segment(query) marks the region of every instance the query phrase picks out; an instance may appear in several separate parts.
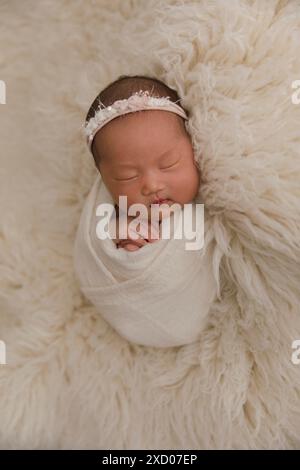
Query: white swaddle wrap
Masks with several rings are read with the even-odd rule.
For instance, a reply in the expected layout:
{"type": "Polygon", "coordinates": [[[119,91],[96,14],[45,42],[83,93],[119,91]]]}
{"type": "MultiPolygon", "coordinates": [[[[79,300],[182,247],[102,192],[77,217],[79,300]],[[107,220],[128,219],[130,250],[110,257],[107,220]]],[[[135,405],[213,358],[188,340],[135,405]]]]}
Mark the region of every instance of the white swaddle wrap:
{"type": "MultiPolygon", "coordinates": [[[[179,239],[160,239],[132,252],[117,248],[114,242],[109,237],[102,241],[97,237],[96,228],[99,218],[96,214],[96,208],[101,203],[115,203],[98,173],[84,206],[76,236],[74,247],[74,266],[83,293],[96,307],[105,320],[122,336],[133,343],[155,347],[167,347],[183,345],[195,341],[205,326],[210,306],[216,295],[216,283],[214,278],[210,251],[206,249],[206,238],[204,235],[204,247],[199,250],[185,250],[186,242],[192,241],[185,238],[179,239]]],[[[177,231],[176,221],[172,235],[177,231]]],[[[166,220],[162,219],[161,230],[166,220]]]]}

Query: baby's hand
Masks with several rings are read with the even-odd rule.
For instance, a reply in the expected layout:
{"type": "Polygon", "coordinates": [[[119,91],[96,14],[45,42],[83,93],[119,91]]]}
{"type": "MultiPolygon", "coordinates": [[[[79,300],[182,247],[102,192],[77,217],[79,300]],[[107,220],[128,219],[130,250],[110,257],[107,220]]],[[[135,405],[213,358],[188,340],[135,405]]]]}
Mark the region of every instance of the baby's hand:
{"type": "Polygon", "coordinates": [[[143,239],[141,239],[137,241],[133,241],[129,239],[124,240],[124,239],[117,243],[116,244],[118,249],[124,248],[127,251],[135,251],[139,249],[143,246],[147,244],[148,242],[143,239]]]}
{"type": "Polygon", "coordinates": [[[159,239],[159,232],[153,227],[154,238],[151,238],[151,223],[144,219],[140,222],[140,227],[138,224],[137,227],[139,232],[133,231],[132,226],[129,230],[129,223],[136,218],[132,216],[127,216],[127,237],[125,240],[124,238],[120,239],[119,236],[119,218],[117,215],[116,220],[116,238],[112,238],[118,249],[119,248],[123,248],[128,251],[135,251],[139,249],[145,245],[149,243],[153,243],[159,239]]]}

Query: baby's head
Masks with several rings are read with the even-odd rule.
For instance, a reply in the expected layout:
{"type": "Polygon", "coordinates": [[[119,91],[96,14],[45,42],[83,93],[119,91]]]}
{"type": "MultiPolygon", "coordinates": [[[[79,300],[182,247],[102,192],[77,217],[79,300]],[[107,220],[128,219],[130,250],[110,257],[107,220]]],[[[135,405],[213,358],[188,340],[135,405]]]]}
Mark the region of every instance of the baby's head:
{"type": "MultiPolygon", "coordinates": [[[[116,203],[119,204],[119,196],[127,196],[127,202],[128,208],[135,203],[145,204],[150,215],[151,204],[157,199],[169,199],[169,204],[176,203],[182,205],[190,202],[194,199],[198,192],[200,181],[200,173],[194,155],[190,137],[185,127],[184,118],[170,111],[160,110],[139,110],[115,118],[102,127],[95,135],[91,149],[97,169],[99,170],[104,183],[116,203]]],[[[106,106],[113,104],[117,100],[121,100],[129,97],[140,90],[148,91],[151,96],[160,97],[169,96],[171,101],[175,102],[181,107],[178,94],[162,82],[156,79],[142,76],[122,76],[103,90],[94,101],[87,114],[86,121],[94,117],[100,102],[106,106]]],[[[183,108],[187,115],[188,111],[183,108]]]]}

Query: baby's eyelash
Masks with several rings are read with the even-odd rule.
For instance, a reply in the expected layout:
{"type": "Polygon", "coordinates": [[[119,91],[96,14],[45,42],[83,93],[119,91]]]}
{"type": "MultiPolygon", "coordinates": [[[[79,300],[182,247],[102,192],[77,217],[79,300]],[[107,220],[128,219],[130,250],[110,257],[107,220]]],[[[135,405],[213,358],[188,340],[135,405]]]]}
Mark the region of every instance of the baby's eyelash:
{"type": "Polygon", "coordinates": [[[136,178],[136,177],[137,176],[125,179],[116,179],[116,181],[128,181],[132,180],[136,178]]]}
{"type": "MultiPolygon", "coordinates": [[[[139,176],[135,176],[130,178],[124,179],[115,179],[115,180],[120,182],[124,181],[124,182],[128,181],[133,180],[139,176]]],[[[174,163],[166,167],[161,168],[161,170],[162,170],[168,169],[174,166],[178,163],[180,159],[178,160],[174,163]]]]}
{"type": "Polygon", "coordinates": [[[179,160],[174,163],[166,167],[160,168],[162,169],[166,169],[170,168],[174,166],[178,163],[179,160]]]}

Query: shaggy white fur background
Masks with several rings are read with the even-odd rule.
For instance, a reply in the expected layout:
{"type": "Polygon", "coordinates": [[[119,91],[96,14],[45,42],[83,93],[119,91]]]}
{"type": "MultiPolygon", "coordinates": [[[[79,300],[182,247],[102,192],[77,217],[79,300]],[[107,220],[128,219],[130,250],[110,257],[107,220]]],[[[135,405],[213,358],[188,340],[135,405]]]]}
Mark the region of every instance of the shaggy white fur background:
{"type": "Polygon", "coordinates": [[[0,339],[6,343],[7,365],[0,365],[0,448],[197,449],[294,449],[300,447],[300,366],[292,363],[292,341],[300,337],[300,105],[292,104],[292,82],[300,79],[300,4],[298,0],[44,0],[0,1],[0,77],[7,85],[7,103],[0,106],[1,173],[0,177],[0,339]],[[81,209],[97,173],[79,129],[90,104],[102,88],[122,74],[153,74],[178,90],[191,114],[190,129],[203,177],[201,193],[214,230],[214,266],[219,278],[219,296],[212,308],[210,324],[197,344],[164,350],[131,345],[111,329],[80,292],[73,268],[72,249],[81,209]]]}

